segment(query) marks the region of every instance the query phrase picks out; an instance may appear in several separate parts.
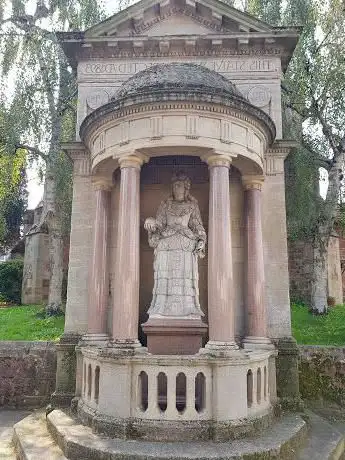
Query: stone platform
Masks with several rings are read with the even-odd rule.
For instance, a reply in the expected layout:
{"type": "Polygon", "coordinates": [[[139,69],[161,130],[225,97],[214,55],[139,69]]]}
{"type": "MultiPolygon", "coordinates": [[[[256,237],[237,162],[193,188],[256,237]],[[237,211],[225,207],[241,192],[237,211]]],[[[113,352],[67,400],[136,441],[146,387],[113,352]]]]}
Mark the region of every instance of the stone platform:
{"type": "Polygon", "coordinates": [[[207,442],[184,442],[168,443],[113,439],[93,433],[91,429],[82,425],[78,419],[66,411],[55,410],[48,415],[47,420],[43,411],[39,411],[23,419],[14,426],[14,433],[13,440],[16,447],[16,453],[4,458],[26,460],[48,459],[53,460],[153,460],[212,460],[269,460],[345,460],[345,425],[341,426],[331,423],[313,412],[306,412],[303,418],[299,415],[286,414],[276,421],[273,428],[263,431],[260,436],[223,443],[207,442]]]}
{"type": "Polygon", "coordinates": [[[66,457],[71,460],[89,459],[126,460],[146,460],[150,459],[161,460],[179,460],[183,459],[204,460],[216,459],[221,460],[234,460],[244,459],[248,460],[273,459],[293,459],[297,447],[303,440],[307,433],[307,423],[298,415],[285,415],[276,423],[274,427],[266,431],[259,437],[222,443],[208,442],[181,442],[169,443],[114,439],[103,437],[92,432],[90,428],[81,425],[79,421],[67,413],[60,410],[55,410],[47,416],[48,429],[63,451],[66,457]]]}

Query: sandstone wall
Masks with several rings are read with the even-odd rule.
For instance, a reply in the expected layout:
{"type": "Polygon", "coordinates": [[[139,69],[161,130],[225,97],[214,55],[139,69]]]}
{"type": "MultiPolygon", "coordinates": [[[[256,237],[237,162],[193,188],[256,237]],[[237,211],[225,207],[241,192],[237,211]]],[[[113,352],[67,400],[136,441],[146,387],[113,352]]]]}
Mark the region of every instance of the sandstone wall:
{"type": "Polygon", "coordinates": [[[290,286],[290,296],[292,301],[304,302],[305,304],[310,305],[311,301],[311,280],[312,274],[313,254],[311,245],[309,243],[302,241],[288,241],[289,270],[290,286]]]}
{"type": "Polygon", "coordinates": [[[345,407],[345,347],[319,346],[299,346],[300,354],[299,376],[300,378],[300,390],[302,398],[306,400],[324,403],[327,407],[330,402],[338,404],[345,407]]]}
{"type": "Polygon", "coordinates": [[[56,358],[55,344],[48,342],[12,342],[0,341],[0,406],[23,407],[41,407],[47,404],[55,388],[56,358]]]}
{"type": "MultiPolygon", "coordinates": [[[[309,306],[311,302],[311,287],[313,260],[313,251],[311,243],[304,241],[288,241],[289,266],[290,288],[290,296],[293,301],[300,301],[309,306]]],[[[333,297],[337,305],[343,303],[341,260],[339,245],[339,238],[336,236],[332,236],[329,241],[328,254],[328,296],[333,297]]]]}

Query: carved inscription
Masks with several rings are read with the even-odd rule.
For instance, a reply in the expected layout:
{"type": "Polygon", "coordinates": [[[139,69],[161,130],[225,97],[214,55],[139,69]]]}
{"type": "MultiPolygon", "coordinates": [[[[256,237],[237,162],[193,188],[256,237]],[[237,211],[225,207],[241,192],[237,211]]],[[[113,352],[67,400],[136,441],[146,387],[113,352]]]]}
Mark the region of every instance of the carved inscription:
{"type": "MultiPolygon", "coordinates": [[[[276,62],[269,59],[250,58],[248,59],[225,59],[203,60],[198,60],[184,61],[204,66],[219,73],[263,72],[274,72],[279,70],[276,62]]],[[[147,61],[143,60],[142,61],[130,62],[121,61],[117,62],[93,62],[82,64],[79,70],[79,75],[107,75],[112,76],[131,75],[148,68],[159,63],[164,64],[172,61],[165,60],[147,61]]]]}
{"type": "Polygon", "coordinates": [[[135,26],[135,33],[140,34],[150,29],[154,25],[165,20],[170,17],[174,15],[181,15],[186,16],[191,18],[195,21],[205,26],[205,27],[215,31],[221,32],[223,29],[221,25],[218,21],[209,19],[199,15],[194,12],[193,8],[182,8],[175,6],[168,9],[165,13],[158,17],[153,18],[150,22],[143,22],[135,26]]]}

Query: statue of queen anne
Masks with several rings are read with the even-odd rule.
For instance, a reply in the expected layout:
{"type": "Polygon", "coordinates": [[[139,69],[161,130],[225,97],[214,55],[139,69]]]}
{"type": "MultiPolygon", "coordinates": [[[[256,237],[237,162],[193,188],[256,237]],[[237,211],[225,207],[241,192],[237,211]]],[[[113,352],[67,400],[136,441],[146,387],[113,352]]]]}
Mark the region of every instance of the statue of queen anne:
{"type": "Polygon", "coordinates": [[[197,201],[190,193],[191,181],[186,175],[180,173],[172,177],[172,195],[161,203],[155,219],[151,217],[146,219],[144,227],[148,232],[148,239],[150,247],[154,248],[154,285],[151,305],[148,311],[150,318],[161,316],[199,318],[203,315],[199,302],[198,273],[198,257],[203,258],[205,255],[206,233],[203,226],[197,201]]]}

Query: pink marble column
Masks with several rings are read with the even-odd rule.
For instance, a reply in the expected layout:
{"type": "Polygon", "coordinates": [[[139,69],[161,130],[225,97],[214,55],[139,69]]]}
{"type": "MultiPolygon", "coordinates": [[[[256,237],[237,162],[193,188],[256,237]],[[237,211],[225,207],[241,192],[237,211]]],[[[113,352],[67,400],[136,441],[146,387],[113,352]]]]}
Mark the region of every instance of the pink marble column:
{"type": "Polygon", "coordinates": [[[214,155],[206,159],[209,166],[210,174],[209,209],[208,250],[208,304],[209,338],[206,348],[221,348],[234,349],[238,348],[235,341],[234,326],[233,279],[231,237],[230,202],[229,179],[229,170],[232,158],[224,155],[214,155]]]}
{"type": "Polygon", "coordinates": [[[267,338],[267,331],[266,312],[264,300],[264,290],[265,286],[264,277],[264,262],[263,251],[262,228],[261,203],[261,191],[263,178],[259,176],[243,176],[243,183],[245,191],[245,237],[246,259],[246,276],[245,295],[246,317],[246,336],[243,342],[245,347],[257,344],[268,344],[271,342],[267,338]]]}
{"type": "Polygon", "coordinates": [[[130,155],[120,159],[121,177],[119,205],[118,226],[114,294],[113,317],[113,338],[114,344],[125,345],[131,347],[139,346],[138,335],[139,305],[139,271],[140,197],[140,169],[143,162],[142,156],[130,155]]]}
{"type": "Polygon", "coordinates": [[[102,180],[96,180],[93,184],[95,191],[95,215],[91,264],[89,294],[88,323],[88,333],[84,339],[91,342],[108,341],[109,337],[106,331],[107,325],[107,310],[109,294],[108,263],[107,259],[108,247],[108,228],[111,184],[110,181],[102,180]]]}

